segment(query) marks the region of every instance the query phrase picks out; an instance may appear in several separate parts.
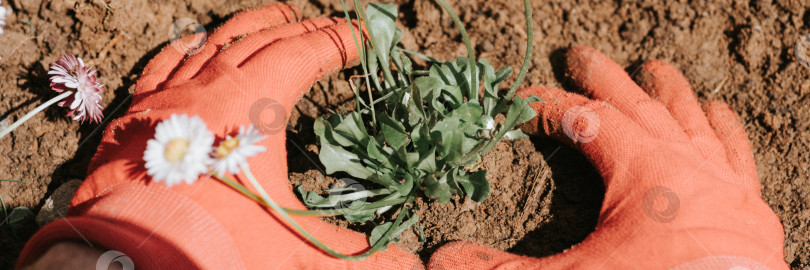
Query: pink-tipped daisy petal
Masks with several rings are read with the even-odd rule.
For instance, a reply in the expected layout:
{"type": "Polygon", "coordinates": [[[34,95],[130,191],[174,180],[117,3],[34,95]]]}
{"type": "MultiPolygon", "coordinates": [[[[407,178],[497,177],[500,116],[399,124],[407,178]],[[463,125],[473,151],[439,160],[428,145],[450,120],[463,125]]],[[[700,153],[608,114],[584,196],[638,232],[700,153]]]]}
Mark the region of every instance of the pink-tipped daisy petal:
{"type": "Polygon", "coordinates": [[[75,94],[69,96],[57,104],[58,106],[67,107],[71,110],[67,114],[68,117],[73,116],[73,120],[83,122],[87,120],[91,122],[100,123],[103,117],[102,108],[100,104],[102,98],[101,93],[106,91],[103,85],[98,80],[96,76],[96,70],[86,66],[82,59],[71,55],[63,54],[56,62],[52,64],[48,73],[50,76],[50,87],[58,93],[69,91],[75,94]]]}

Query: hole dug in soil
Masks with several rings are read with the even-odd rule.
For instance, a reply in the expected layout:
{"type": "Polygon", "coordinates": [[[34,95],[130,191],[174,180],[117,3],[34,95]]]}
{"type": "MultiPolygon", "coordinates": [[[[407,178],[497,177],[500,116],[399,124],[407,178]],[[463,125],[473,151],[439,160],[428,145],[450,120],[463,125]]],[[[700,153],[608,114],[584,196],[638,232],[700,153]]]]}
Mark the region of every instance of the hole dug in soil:
{"type": "MultiPolygon", "coordinates": [[[[483,157],[481,168],[486,170],[491,186],[491,195],[479,205],[466,197],[455,196],[447,204],[441,204],[434,200],[418,196],[414,202],[420,219],[416,226],[403,232],[399,244],[418,255],[426,262],[435,250],[447,243],[458,240],[464,240],[487,245],[514,253],[532,256],[546,256],[561,252],[582,241],[595,227],[604,194],[604,187],[599,176],[587,161],[573,149],[551,140],[534,138],[512,141],[501,141],[483,157]],[[425,242],[419,242],[417,226],[424,228],[425,242]]],[[[315,191],[321,194],[346,174],[324,175],[323,167],[318,158],[318,147],[312,125],[315,118],[330,111],[353,110],[353,93],[344,79],[354,72],[350,70],[320,82],[298,102],[290,118],[290,127],[287,132],[287,147],[290,184],[303,186],[304,191],[315,191]]],[[[361,224],[353,224],[340,217],[326,217],[327,222],[368,234],[378,219],[361,224]]]]}

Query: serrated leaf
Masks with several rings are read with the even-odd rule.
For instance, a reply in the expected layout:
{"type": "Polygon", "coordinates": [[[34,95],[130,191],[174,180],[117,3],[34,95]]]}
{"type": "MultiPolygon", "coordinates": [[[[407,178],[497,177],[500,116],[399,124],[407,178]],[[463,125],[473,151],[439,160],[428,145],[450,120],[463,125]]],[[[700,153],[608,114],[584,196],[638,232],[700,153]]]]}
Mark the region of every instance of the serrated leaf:
{"type": "Polygon", "coordinates": [[[481,202],[486,199],[489,195],[490,191],[490,185],[486,178],[486,170],[480,170],[471,174],[462,176],[457,176],[456,181],[463,187],[465,192],[472,200],[477,202],[481,202]]]}

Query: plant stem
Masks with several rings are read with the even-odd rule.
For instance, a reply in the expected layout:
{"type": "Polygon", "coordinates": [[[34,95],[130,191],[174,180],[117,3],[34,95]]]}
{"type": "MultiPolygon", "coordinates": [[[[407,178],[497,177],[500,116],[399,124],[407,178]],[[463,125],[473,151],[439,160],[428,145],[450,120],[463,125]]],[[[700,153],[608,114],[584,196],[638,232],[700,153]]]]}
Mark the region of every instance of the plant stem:
{"type": "MultiPolygon", "coordinates": [[[[376,243],[372,246],[367,251],[360,255],[355,256],[342,254],[332,249],[317,239],[291,218],[286,211],[273,201],[252,174],[247,165],[240,165],[240,168],[251,183],[257,190],[262,197],[272,209],[279,213],[290,225],[292,225],[299,234],[320,249],[330,255],[341,259],[354,261],[363,260],[375,252],[380,248],[382,243],[388,243],[383,241],[376,243]]],[[[385,234],[384,237],[388,238],[394,231],[401,222],[402,217],[398,217],[394,227],[385,234]]]]}
{"type": "MultiPolygon", "coordinates": [[[[368,76],[368,70],[364,48],[363,43],[363,35],[362,30],[364,23],[358,23],[358,25],[361,30],[359,41],[357,36],[352,25],[351,19],[347,8],[344,0],[341,0],[341,3],[344,10],[344,14],[345,18],[350,25],[354,43],[357,50],[364,73],[364,77],[368,86],[367,91],[369,92],[369,96],[371,95],[371,91],[368,76]]],[[[368,106],[372,113],[373,119],[372,126],[376,126],[376,117],[373,103],[368,106]]],[[[355,92],[357,107],[359,110],[360,106],[359,88],[357,89],[353,89],[355,92]]]]}
{"type": "Polygon", "coordinates": [[[467,49],[469,64],[470,68],[471,82],[469,82],[468,96],[469,100],[478,100],[478,92],[479,86],[476,69],[476,62],[474,53],[470,42],[469,37],[463,25],[458,17],[449,5],[443,0],[436,0],[448,13],[450,15],[456,26],[459,30],[463,40],[467,49]]]}
{"type": "Polygon", "coordinates": [[[10,126],[1,132],[0,133],[0,138],[2,138],[14,130],[35,115],[51,105],[64,99],[73,94],[73,92],[65,91],[65,92],[57,96],[37,107],[33,110],[15,122],[10,126]]]}
{"type": "MultiPolygon", "coordinates": [[[[377,44],[374,44],[370,37],[374,37],[374,34],[372,28],[366,26],[366,30],[369,36],[369,40],[373,47],[372,49],[377,56],[379,62],[380,62],[386,82],[391,86],[397,85],[395,81],[390,70],[388,60],[388,55],[382,55],[381,50],[386,52],[391,48],[376,48],[377,44]]],[[[360,0],[355,0],[355,10],[358,11],[361,17],[364,22],[368,23],[368,18],[366,15],[365,10],[360,0]]]]}
{"type": "MultiPolygon", "coordinates": [[[[257,195],[242,185],[224,176],[220,176],[212,172],[213,178],[223,183],[239,192],[249,198],[264,206],[270,208],[269,204],[257,195]]],[[[320,217],[344,215],[346,211],[342,209],[331,209],[309,210],[299,210],[281,206],[282,209],[293,215],[300,216],[320,217]]],[[[388,198],[372,203],[368,204],[356,209],[350,209],[354,211],[360,211],[376,209],[388,206],[400,204],[405,202],[406,198],[388,198]]]]}
{"type": "Polygon", "coordinates": [[[511,100],[514,95],[524,79],[531,61],[533,50],[533,27],[532,10],[530,0],[524,0],[524,6],[526,23],[527,31],[527,46],[526,51],[521,69],[517,78],[515,82],[510,90],[507,94],[504,100],[511,100]]]}
{"type": "Polygon", "coordinates": [[[401,51],[406,53],[414,55],[424,60],[434,63],[441,63],[443,62],[435,58],[422,54],[418,52],[402,48],[399,48],[401,51]]]}

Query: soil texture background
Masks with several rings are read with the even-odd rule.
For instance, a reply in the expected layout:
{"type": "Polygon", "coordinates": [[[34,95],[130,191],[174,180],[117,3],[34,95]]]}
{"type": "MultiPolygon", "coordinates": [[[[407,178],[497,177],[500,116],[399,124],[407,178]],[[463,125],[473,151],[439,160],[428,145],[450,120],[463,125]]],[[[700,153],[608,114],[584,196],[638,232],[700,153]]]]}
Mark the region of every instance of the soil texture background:
{"type": "MultiPolygon", "coordinates": [[[[793,51],[798,40],[810,32],[810,2],[793,0],[707,1],[600,1],[554,0],[533,2],[535,51],[530,71],[523,85],[548,86],[569,89],[564,82],[564,51],[573,44],[589,45],[606,53],[631,73],[645,60],[662,59],[681,69],[692,84],[699,98],[725,100],[741,117],[751,141],[762,187],[762,196],[781,220],[785,231],[785,260],[793,269],[810,269],[810,83],[810,70],[799,62],[809,56],[793,51]]],[[[149,1],[91,0],[3,0],[2,5],[11,10],[0,39],[0,120],[13,121],[56,94],[48,88],[47,67],[63,53],[74,54],[97,66],[101,80],[107,87],[103,102],[106,119],[102,125],[79,124],[64,117],[64,108],[50,107],[0,142],[0,179],[17,179],[24,183],[0,182],[0,194],[8,207],[27,206],[37,212],[58,186],[73,179],[83,179],[108,119],[117,117],[129,106],[130,94],[144,66],[170,40],[169,26],[177,19],[190,18],[204,25],[209,32],[238,11],[271,1],[179,0],[149,1]]],[[[595,227],[604,189],[598,174],[578,152],[547,138],[534,138],[500,143],[483,159],[492,185],[492,195],[480,205],[456,197],[444,206],[431,201],[417,201],[427,242],[418,242],[415,231],[405,231],[402,244],[427,259],[437,247],[455,240],[468,240],[525,255],[544,256],[560,252],[583,240],[595,227]]],[[[327,188],[335,178],[321,175],[311,121],[317,116],[351,103],[352,93],[345,78],[358,72],[355,68],[315,83],[313,90],[299,102],[288,125],[288,152],[291,182],[312,190],[327,188]]],[[[525,50],[526,29],[520,0],[448,1],[460,16],[480,57],[487,58],[496,69],[507,64],[518,70],[525,50]]],[[[446,61],[467,53],[450,18],[431,0],[398,0],[405,47],[446,61]]],[[[25,242],[38,228],[31,217],[20,226],[15,237],[7,225],[0,226],[0,268],[11,268],[25,242]]],[[[343,15],[339,0],[294,0],[306,17],[343,15]]],[[[343,220],[328,220],[346,226],[343,220]]],[[[365,229],[362,224],[350,228],[365,229]]]]}

